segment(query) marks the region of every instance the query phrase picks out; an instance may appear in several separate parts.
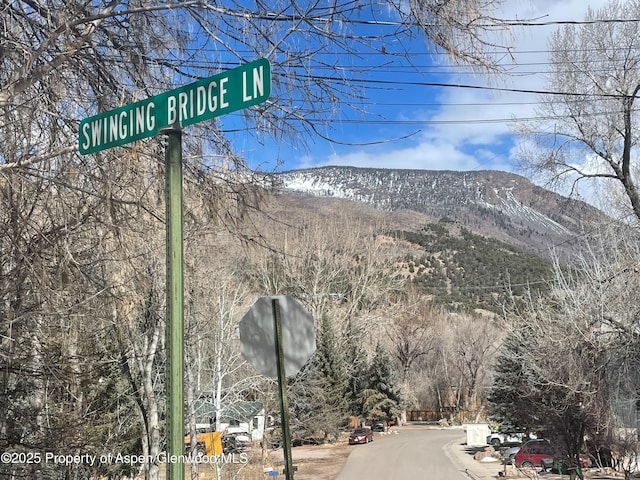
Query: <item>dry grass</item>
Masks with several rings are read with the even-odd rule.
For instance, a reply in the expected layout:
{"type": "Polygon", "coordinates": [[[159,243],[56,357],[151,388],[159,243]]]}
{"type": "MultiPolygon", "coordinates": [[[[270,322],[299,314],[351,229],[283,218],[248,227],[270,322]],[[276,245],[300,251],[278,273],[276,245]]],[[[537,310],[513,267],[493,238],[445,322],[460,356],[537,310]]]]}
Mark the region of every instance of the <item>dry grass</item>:
{"type": "MultiPolygon", "coordinates": [[[[334,480],[342,468],[352,448],[345,441],[331,445],[296,447],[292,449],[293,464],[297,467],[294,480],[334,480]]],[[[263,463],[260,448],[247,450],[247,463],[223,464],[220,478],[216,477],[215,467],[209,464],[199,464],[197,480],[267,480],[271,478],[284,478],[282,472],[284,467],[283,454],[281,450],[275,450],[268,455],[267,459],[263,463]],[[264,467],[270,467],[279,472],[279,477],[269,477],[264,471],[264,467]]],[[[185,468],[185,480],[192,480],[190,467],[188,464],[185,468]]],[[[159,479],[164,480],[166,475],[163,467],[159,479]]]]}
{"type": "MultiPolygon", "coordinates": [[[[342,442],[333,445],[329,445],[308,447],[295,447],[292,452],[294,466],[298,467],[295,475],[295,480],[334,480],[342,469],[353,447],[349,446],[346,442],[342,442]]],[[[274,466],[281,474],[283,469],[282,452],[275,452],[270,456],[274,460],[274,466]]]]}

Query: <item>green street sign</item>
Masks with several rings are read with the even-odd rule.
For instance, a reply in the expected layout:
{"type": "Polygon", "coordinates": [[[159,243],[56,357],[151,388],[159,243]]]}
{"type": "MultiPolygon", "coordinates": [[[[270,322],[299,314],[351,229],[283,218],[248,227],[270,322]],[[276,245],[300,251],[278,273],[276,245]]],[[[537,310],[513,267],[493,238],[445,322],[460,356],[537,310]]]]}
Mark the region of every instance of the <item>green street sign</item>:
{"type": "Polygon", "coordinates": [[[178,124],[183,127],[264,102],[270,96],[271,84],[270,62],[265,59],[260,59],[236,68],[125,106],[81,120],[79,127],[79,153],[86,155],[156,135],[161,129],[178,124]]]}

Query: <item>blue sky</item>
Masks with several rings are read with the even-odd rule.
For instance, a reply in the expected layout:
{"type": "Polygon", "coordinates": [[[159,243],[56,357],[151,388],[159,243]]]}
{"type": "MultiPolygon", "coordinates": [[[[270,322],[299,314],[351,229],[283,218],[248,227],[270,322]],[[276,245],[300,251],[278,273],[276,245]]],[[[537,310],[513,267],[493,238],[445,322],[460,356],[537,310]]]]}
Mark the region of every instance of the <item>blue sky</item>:
{"type": "Polygon", "coordinates": [[[366,99],[356,107],[367,111],[361,112],[344,105],[335,113],[332,129],[322,132],[340,143],[329,142],[318,136],[307,137],[306,148],[299,146],[293,148],[285,143],[261,142],[247,135],[239,135],[232,139],[239,152],[245,155],[252,165],[267,170],[274,169],[283,170],[330,165],[348,165],[361,167],[466,170],[496,169],[520,173],[514,154],[513,120],[535,117],[536,94],[500,90],[544,90],[544,73],[548,66],[548,36],[559,27],[555,22],[582,20],[588,7],[599,9],[605,4],[604,0],[591,1],[577,0],[561,2],[547,0],[531,2],[527,0],[508,0],[500,17],[512,19],[536,19],[536,23],[552,25],[516,27],[499,42],[513,44],[513,62],[509,59],[503,60],[511,74],[498,77],[451,67],[444,55],[437,55],[419,39],[409,40],[401,46],[392,45],[388,48],[411,48],[413,66],[399,59],[373,55],[358,59],[341,56],[334,59],[339,68],[344,68],[345,74],[361,81],[366,99]],[[458,84],[483,88],[441,87],[428,85],[435,83],[458,84]],[[369,72],[356,72],[364,63],[374,66],[369,72]]]}

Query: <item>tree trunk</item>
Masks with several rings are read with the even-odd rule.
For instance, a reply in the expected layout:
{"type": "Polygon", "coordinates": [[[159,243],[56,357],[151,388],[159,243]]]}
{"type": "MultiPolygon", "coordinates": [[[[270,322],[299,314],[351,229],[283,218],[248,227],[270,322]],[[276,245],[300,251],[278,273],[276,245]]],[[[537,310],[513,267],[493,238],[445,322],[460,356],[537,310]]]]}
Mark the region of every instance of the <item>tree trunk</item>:
{"type": "MultiPolygon", "coordinates": [[[[145,480],[159,480],[159,468],[157,462],[148,460],[159,458],[161,441],[159,423],[159,410],[153,382],[155,375],[154,365],[159,342],[164,323],[158,321],[154,327],[151,335],[148,339],[144,334],[136,332],[138,336],[137,343],[132,340],[133,332],[127,332],[123,335],[118,335],[119,342],[126,342],[125,346],[121,344],[122,360],[131,386],[134,391],[141,421],[141,432],[142,454],[148,459],[142,467],[145,480]],[[137,384],[135,378],[139,378],[137,384]]],[[[119,319],[114,318],[114,322],[117,326],[119,319]]],[[[114,317],[117,317],[116,309],[114,309],[114,317]]]]}
{"type": "MultiPolygon", "coordinates": [[[[44,376],[42,354],[42,347],[39,335],[40,333],[40,322],[36,321],[34,327],[34,332],[32,336],[32,354],[31,356],[32,370],[35,374],[34,381],[34,390],[32,396],[32,405],[36,420],[35,425],[38,440],[36,444],[44,444],[46,428],[46,421],[44,413],[46,408],[46,396],[44,382],[43,380],[44,376]]],[[[41,469],[37,468],[34,473],[35,480],[42,480],[43,478],[41,469]]]]}
{"type": "MultiPolygon", "coordinates": [[[[189,420],[190,442],[190,448],[189,452],[193,457],[196,452],[196,448],[197,443],[196,438],[197,434],[196,423],[195,400],[194,369],[195,368],[193,360],[193,344],[188,344],[186,348],[187,355],[185,364],[186,376],[186,398],[189,409],[188,416],[189,420]]],[[[198,462],[191,462],[190,467],[190,474],[191,480],[198,480],[198,462]]],[[[195,338],[195,335],[188,335],[187,338],[191,339],[195,338]]],[[[190,320],[189,324],[189,328],[191,331],[192,323],[190,320]]]]}

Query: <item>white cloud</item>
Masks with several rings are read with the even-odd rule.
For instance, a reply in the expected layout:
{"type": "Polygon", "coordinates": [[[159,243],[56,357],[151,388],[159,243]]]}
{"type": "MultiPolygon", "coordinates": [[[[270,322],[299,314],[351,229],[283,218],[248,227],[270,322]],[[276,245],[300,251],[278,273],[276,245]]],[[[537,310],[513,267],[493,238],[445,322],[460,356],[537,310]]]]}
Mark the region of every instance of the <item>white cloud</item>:
{"type": "MultiPolygon", "coordinates": [[[[405,113],[406,118],[413,120],[425,120],[441,123],[425,126],[420,134],[401,142],[383,144],[375,147],[362,147],[357,150],[337,148],[334,153],[321,157],[306,157],[301,163],[307,166],[336,165],[349,165],[365,167],[463,170],[496,169],[514,171],[514,158],[509,156],[513,148],[512,122],[493,122],[497,119],[528,118],[534,117],[534,106],[537,96],[532,94],[458,88],[446,88],[441,90],[436,101],[440,103],[440,108],[420,111],[416,107],[405,113]]],[[[447,82],[502,87],[516,89],[541,90],[545,87],[542,73],[548,61],[546,52],[548,35],[557,29],[558,25],[551,26],[517,27],[512,32],[518,66],[513,67],[511,76],[489,79],[483,75],[474,76],[464,75],[451,76],[447,82]]],[[[531,2],[521,0],[516,2],[506,2],[508,8],[502,13],[504,18],[525,20],[534,18],[538,22],[547,22],[583,19],[588,7],[597,9],[606,4],[605,0],[586,2],[579,0],[560,2],[549,0],[531,2]]]]}
{"type": "Polygon", "coordinates": [[[413,147],[396,149],[383,153],[360,151],[343,155],[332,155],[327,160],[329,164],[340,164],[358,166],[410,169],[432,169],[436,170],[449,169],[476,169],[479,164],[474,158],[461,152],[448,143],[440,143],[436,142],[421,143],[413,147]],[[452,168],[453,164],[461,168],[452,168]]]}

